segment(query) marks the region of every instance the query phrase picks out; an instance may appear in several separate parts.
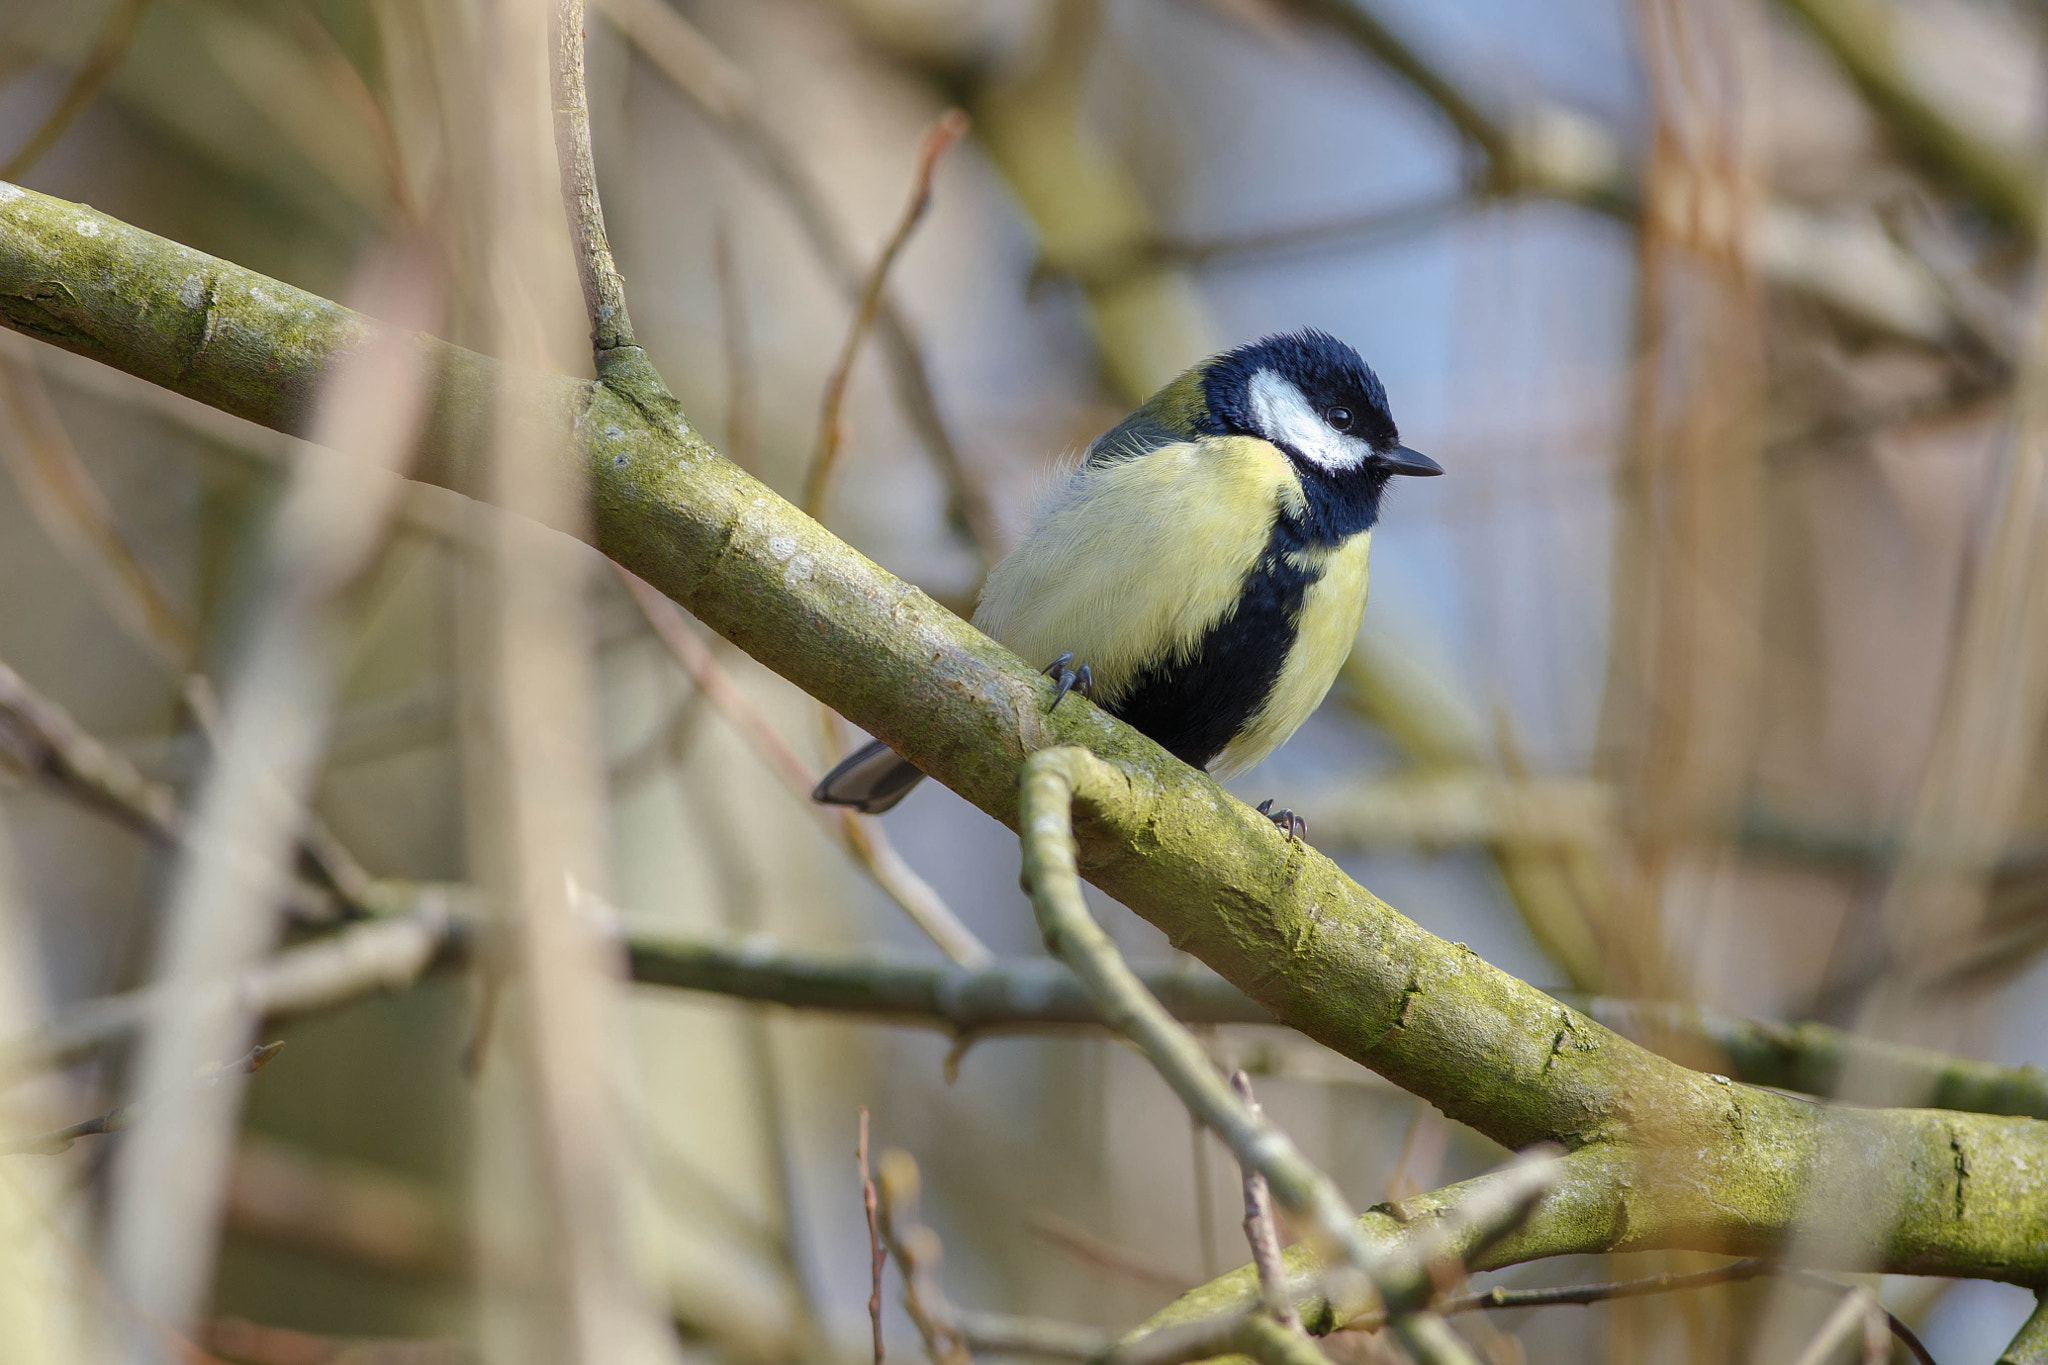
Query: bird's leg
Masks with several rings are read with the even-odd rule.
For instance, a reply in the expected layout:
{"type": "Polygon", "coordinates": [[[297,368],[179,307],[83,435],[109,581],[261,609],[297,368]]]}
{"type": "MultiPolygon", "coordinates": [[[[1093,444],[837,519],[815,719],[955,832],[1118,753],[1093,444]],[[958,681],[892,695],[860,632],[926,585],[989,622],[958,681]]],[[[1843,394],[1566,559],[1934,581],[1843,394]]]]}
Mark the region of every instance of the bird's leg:
{"type": "Polygon", "coordinates": [[[1049,711],[1056,708],[1059,703],[1070,690],[1077,690],[1086,695],[1092,695],[1092,672],[1089,665],[1084,663],[1077,668],[1072,667],[1075,656],[1072,651],[1065,651],[1042,671],[1044,675],[1057,680],[1057,691],[1049,711]]]}
{"type": "Polygon", "coordinates": [[[1258,805],[1257,811],[1268,818],[1292,840],[1302,840],[1306,832],[1306,821],[1290,809],[1273,810],[1274,798],[1269,798],[1258,805]]]}

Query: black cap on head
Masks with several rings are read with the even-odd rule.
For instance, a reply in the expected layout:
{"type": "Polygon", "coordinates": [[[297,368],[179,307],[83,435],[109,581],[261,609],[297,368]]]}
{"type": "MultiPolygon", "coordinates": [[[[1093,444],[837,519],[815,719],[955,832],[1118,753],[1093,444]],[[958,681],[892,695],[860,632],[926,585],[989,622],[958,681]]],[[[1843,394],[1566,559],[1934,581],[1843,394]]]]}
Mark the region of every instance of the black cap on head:
{"type": "Polygon", "coordinates": [[[1375,455],[1399,448],[1399,438],[1381,381],[1351,346],[1318,329],[1306,329],[1261,339],[1228,352],[1209,363],[1203,374],[1208,416],[1215,433],[1253,434],[1290,448],[1292,454],[1314,456],[1292,447],[1303,440],[1319,440],[1322,433],[1305,428],[1308,418],[1335,436],[1359,441],[1375,455]]]}

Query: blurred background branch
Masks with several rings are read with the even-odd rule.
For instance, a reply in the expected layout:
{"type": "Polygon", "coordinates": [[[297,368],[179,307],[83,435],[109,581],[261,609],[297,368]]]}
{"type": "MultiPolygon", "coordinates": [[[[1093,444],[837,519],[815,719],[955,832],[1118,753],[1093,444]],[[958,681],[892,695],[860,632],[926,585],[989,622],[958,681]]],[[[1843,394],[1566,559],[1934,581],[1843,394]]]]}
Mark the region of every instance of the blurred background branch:
{"type": "Polygon", "coordinates": [[[106,1113],[36,1136],[0,1142],[0,1154],[54,1154],[68,1151],[79,1138],[118,1132],[146,1118],[152,1110],[179,1099],[184,1091],[202,1089],[213,1084],[223,1075],[252,1073],[267,1064],[283,1046],[282,1042],[258,1046],[242,1059],[206,1066],[176,1092],[169,1092],[122,1105],[106,1113]]]}
{"type": "MultiPolygon", "coordinates": [[[[752,81],[665,0],[600,0],[600,7],[699,111],[718,125],[786,203],[810,245],[847,300],[859,308],[868,274],[828,199],[797,151],[758,111],[752,81]]],[[[985,489],[947,428],[919,342],[894,301],[885,293],[875,303],[878,334],[895,379],[898,397],[921,443],[950,487],[951,511],[985,563],[993,563],[1006,544],[985,489]]]]}

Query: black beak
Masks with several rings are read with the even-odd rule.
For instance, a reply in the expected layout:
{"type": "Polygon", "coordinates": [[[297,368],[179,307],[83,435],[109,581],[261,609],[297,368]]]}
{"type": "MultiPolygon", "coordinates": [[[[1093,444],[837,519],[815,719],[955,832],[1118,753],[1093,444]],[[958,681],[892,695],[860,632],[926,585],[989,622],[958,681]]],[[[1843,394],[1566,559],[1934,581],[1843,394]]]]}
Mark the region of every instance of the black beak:
{"type": "Polygon", "coordinates": [[[1427,456],[1404,446],[1397,446],[1392,450],[1377,456],[1378,463],[1390,473],[1418,476],[1430,476],[1441,475],[1444,471],[1439,464],[1427,456]]]}

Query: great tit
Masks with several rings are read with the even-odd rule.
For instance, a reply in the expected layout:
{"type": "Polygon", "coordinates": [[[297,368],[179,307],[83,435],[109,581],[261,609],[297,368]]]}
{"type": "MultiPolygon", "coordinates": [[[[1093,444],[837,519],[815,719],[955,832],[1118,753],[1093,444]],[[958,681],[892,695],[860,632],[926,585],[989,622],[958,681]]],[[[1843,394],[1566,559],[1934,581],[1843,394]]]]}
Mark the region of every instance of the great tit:
{"type": "MultiPolygon", "coordinates": [[[[1053,706],[1074,686],[1186,762],[1228,776],[1250,767],[1284,742],[1321,703],[1353,645],[1365,604],[1370,533],[1393,475],[1440,475],[1438,463],[1401,445],[1381,382],[1351,347],[1318,330],[1304,330],[1250,343],[1195,365],[1094,442],[1046,503],[1025,541],[993,568],[983,589],[973,624],[1027,660],[1053,660],[1045,671],[1059,681],[1053,706]]],[[[820,781],[813,799],[878,814],[896,806],[923,775],[879,740],[851,754],[820,781]]],[[[1259,808],[1295,836],[1303,822],[1269,802],[1259,808]]]]}

